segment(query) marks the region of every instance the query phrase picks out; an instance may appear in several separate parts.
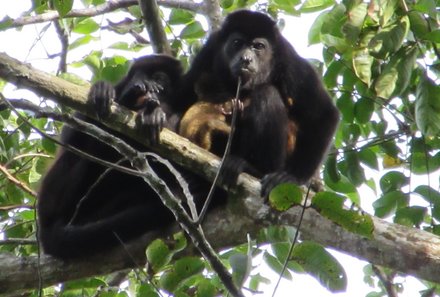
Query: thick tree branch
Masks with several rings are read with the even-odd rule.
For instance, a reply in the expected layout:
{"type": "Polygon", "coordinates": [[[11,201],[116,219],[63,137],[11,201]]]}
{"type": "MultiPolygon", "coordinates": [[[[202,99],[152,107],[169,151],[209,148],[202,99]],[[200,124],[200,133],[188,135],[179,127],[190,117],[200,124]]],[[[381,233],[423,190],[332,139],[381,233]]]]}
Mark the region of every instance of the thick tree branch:
{"type": "MultiPolygon", "coordinates": [[[[94,7],[83,9],[74,9],[62,18],[85,17],[91,17],[111,12],[121,8],[125,8],[139,4],[138,0],[112,0],[104,2],[106,3],[94,7]]],[[[26,25],[47,22],[58,20],[60,17],[58,11],[50,11],[45,13],[34,16],[29,16],[18,18],[13,20],[7,19],[0,21],[0,27],[13,28],[20,27],[26,25]]],[[[189,0],[160,0],[156,2],[161,6],[171,8],[181,8],[199,13],[202,5],[189,0]]]]}
{"type": "Polygon", "coordinates": [[[222,21],[222,12],[221,12],[219,0],[204,0],[203,4],[203,13],[206,17],[209,25],[209,32],[219,29],[220,26],[222,21]]]}
{"type": "MultiPolygon", "coordinates": [[[[306,211],[301,231],[303,239],[309,239],[367,261],[434,282],[440,282],[440,238],[428,232],[395,224],[373,217],[374,230],[370,239],[351,233],[323,217],[316,211],[310,208],[306,211]]],[[[231,199],[230,207],[223,208],[209,214],[204,225],[205,235],[214,248],[222,248],[246,242],[246,233],[255,234],[261,227],[278,224],[296,225],[301,209],[299,205],[281,214],[272,210],[259,198],[260,185],[258,181],[242,173],[236,191],[238,199],[231,199]]],[[[0,53],[0,77],[21,87],[33,90],[36,94],[52,98],[61,104],[69,106],[94,117],[86,101],[87,89],[70,83],[41,71],[34,70],[29,66],[0,53]]],[[[212,180],[219,164],[218,158],[192,144],[188,141],[165,129],[161,134],[161,144],[158,150],[162,155],[212,180]]],[[[42,258],[45,284],[60,282],[67,279],[108,272],[129,267],[133,263],[122,257],[114,259],[119,265],[114,264],[111,257],[103,259],[105,265],[90,265],[90,261],[73,264],[64,264],[45,257],[42,258]],[[86,267],[88,271],[80,275],[79,271],[86,267]]],[[[35,288],[35,282],[26,282],[25,280],[36,280],[36,259],[31,257],[20,259],[9,256],[3,258],[4,263],[0,263],[1,267],[9,267],[0,271],[0,292],[4,290],[11,291],[26,286],[35,288]],[[20,276],[21,282],[15,279],[20,276]]],[[[137,134],[134,123],[134,113],[120,107],[112,106],[112,114],[105,124],[142,142],[142,136],[137,134]]]]}
{"type": "Polygon", "coordinates": [[[161,53],[165,54],[172,55],[171,49],[162,23],[159,9],[157,5],[156,0],[139,0],[139,4],[142,12],[143,17],[150,39],[153,49],[154,53],[161,53]]]}

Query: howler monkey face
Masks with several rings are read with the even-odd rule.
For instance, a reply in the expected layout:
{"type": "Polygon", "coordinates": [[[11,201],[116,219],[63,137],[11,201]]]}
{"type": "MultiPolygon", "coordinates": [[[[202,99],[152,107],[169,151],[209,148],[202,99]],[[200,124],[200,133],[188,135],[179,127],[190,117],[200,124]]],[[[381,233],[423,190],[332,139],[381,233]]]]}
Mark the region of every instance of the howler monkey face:
{"type": "Polygon", "coordinates": [[[153,109],[160,105],[161,100],[165,98],[169,89],[170,80],[167,74],[163,72],[146,73],[140,69],[134,72],[126,85],[121,92],[121,101],[131,106],[136,110],[143,109],[141,108],[153,109]]]}
{"type": "Polygon", "coordinates": [[[234,33],[229,35],[223,47],[222,51],[223,59],[227,66],[230,73],[234,80],[240,77],[242,81],[242,87],[246,89],[252,88],[260,84],[268,82],[270,74],[272,70],[272,62],[273,50],[271,45],[267,39],[262,37],[251,37],[238,33],[234,33]]]}

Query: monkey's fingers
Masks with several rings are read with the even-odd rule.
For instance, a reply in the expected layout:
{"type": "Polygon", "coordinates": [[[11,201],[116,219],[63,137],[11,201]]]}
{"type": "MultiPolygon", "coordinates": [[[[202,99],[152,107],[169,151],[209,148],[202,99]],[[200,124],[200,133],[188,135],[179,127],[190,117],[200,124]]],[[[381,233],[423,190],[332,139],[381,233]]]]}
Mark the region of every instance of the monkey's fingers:
{"type": "Polygon", "coordinates": [[[92,85],[88,95],[88,100],[92,102],[95,108],[95,112],[100,119],[107,117],[109,115],[111,102],[114,100],[116,95],[114,87],[110,83],[103,81],[99,81],[92,85]]]}

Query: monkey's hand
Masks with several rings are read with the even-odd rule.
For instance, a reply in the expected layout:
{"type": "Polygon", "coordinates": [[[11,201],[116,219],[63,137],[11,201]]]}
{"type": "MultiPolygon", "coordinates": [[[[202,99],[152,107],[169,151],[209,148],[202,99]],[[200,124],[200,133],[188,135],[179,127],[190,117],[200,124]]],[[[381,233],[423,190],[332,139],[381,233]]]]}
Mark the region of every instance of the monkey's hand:
{"type": "Polygon", "coordinates": [[[167,119],[165,113],[159,105],[154,108],[146,108],[139,111],[136,120],[137,124],[147,136],[148,141],[149,140],[150,144],[155,145],[159,143],[159,135],[164,126],[167,119]]]}
{"type": "Polygon", "coordinates": [[[113,99],[114,101],[116,94],[113,85],[108,82],[102,81],[98,81],[91,86],[88,96],[88,100],[94,105],[95,111],[99,119],[105,118],[109,115],[110,111],[110,106],[113,99]]]}
{"type": "Polygon", "coordinates": [[[261,183],[261,196],[267,201],[269,197],[269,195],[273,188],[282,183],[290,183],[301,184],[293,176],[288,173],[284,171],[277,171],[279,172],[275,172],[267,174],[262,178],[261,183]]]}

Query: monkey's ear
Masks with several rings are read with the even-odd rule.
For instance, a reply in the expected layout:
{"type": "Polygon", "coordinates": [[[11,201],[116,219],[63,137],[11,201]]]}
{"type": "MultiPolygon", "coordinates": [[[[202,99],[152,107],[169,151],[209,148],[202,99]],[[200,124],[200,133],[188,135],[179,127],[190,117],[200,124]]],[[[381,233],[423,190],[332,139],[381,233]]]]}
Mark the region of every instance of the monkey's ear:
{"type": "Polygon", "coordinates": [[[198,102],[191,107],[184,115],[181,120],[179,130],[180,135],[187,138],[192,142],[207,150],[208,150],[214,153],[222,153],[222,149],[226,146],[227,139],[231,129],[224,114],[222,113],[220,104],[218,105],[206,102],[198,102]]]}

